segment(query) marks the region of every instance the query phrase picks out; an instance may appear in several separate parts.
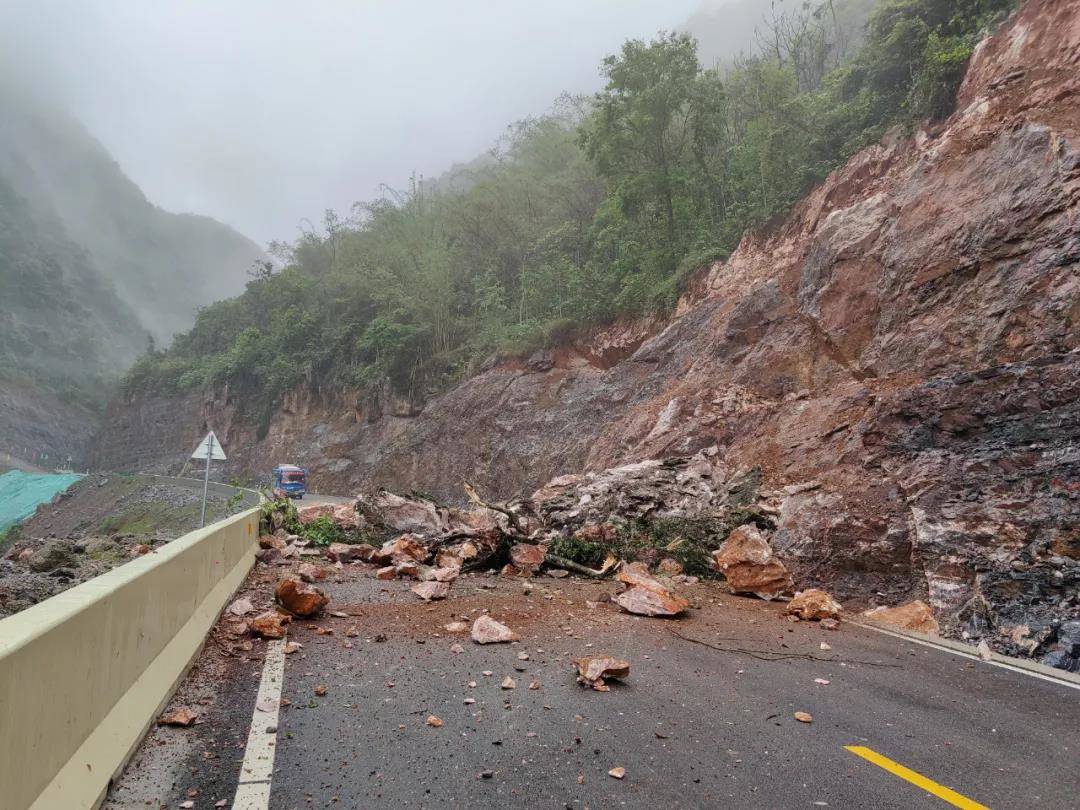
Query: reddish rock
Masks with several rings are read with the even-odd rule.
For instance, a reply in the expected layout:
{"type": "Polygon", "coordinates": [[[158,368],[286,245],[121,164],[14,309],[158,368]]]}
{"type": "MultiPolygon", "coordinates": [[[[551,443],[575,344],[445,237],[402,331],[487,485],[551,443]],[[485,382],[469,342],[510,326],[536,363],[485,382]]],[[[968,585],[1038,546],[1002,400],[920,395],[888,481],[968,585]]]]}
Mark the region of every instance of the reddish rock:
{"type": "Polygon", "coordinates": [[[397,578],[397,567],[392,565],[381,568],[376,571],[376,578],[380,580],[392,580],[397,578]]]}
{"type": "Polygon", "coordinates": [[[436,556],[436,565],[440,567],[456,567],[461,568],[467,562],[474,559],[478,556],[478,547],[474,542],[466,541],[441,549],[436,556]]]}
{"type": "Polygon", "coordinates": [[[167,712],[159,717],[157,721],[159,725],[186,727],[193,725],[197,719],[197,713],[190,709],[185,707],[180,707],[167,712]]]}
{"type": "Polygon", "coordinates": [[[290,577],[285,577],[279,582],[275,590],[275,597],[280,605],[291,614],[301,617],[309,617],[319,614],[329,603],[329,599],[323,592],[311,585],[290,577]]]}
{"type": "Polygon", "coordinates": [[[577,682],[588,686],[598,691],[610,691],[605,680],[612,679],[623,679],[629,676],[630,665],[627,661],[612,657],[611,656],[588,656],[573,660],[578,670],[577,682]]]}
{"type": "Polygon", "coordinates": [[[141,556],[147,554],[151,551],[151,546],[144,544],[137,544],[130,549],[130,556],[141,556]]]}
{"type": "Polygon", "coordinates": [[[516,568],[523,572],[533,573],[543,564],[547,551],[547,546],[519,543],[511,547],[510,554],[510,563],[516,568]]]}
{"type": "Polygon", "coordinates": [[[405,577],[417,579],[420,578],[421,570],[421,566],[412,559],[408,559],[404,562],[397,563],[394,567],[397,577],[405,577]]]}
{"type": "Polygon", "coordinates": [[[460,568],[456,566],[445,566],[431,569],[430,574],[431,578],[439,582],[452,582],[458,578],[460,574],[460,568]]]}
{"type": "Polygon", "coordinates": [[[659,592],[667,592],[667,588],[651,575],[647,566],[641,562],[632,562],[622,566],[616,574],[616,579],[625,584],[632,587],[636,586],[659,592]]]}
{"type": "Polygon", "coordinates": [[[614,601],[622,608],[628,612],[636,614],[657,617],[675,617],[684,612],[689,606],[689,602],[683,598],[663,589],[659,590],[637,585],[614,597],[614,601]]]}
{"type": "Polygon", "coordinates": [[[733,530],[725,542],[713,554],[714,565],[724,576],[735,593],[752,593],[768,601],[792,590],[793,585],[789,571],[776,556],[762,532],[752,524],[746,524],[733,530]]]}
{"type": "Polygon", "coordinates": [[[448,595],[450,587],[449,583],[434,581],[428,581],[419,583],[411,588],[411,591],[425,601],[439,600],[444,598],[448,595]]]}
{"type": "Polygon", "coordinates": [[[474,642],[484,644],[509,642],[518,640],[519,636],[507,627],[485,614],[475,620],[471,629],[471,637],[474,642]]]}
{"type": "Polygon", "coordinates": [[[447,624],[444,628],[448,633],[464,633],[469,631],[469,626],[466,622],[460,621],[455,621],[447,624]]]}
{"type": "Polygon", "coordinates": [[[331,516],[336,525],[345,530],[352,530],[357,529],[360,525],[359,517],[354,504],[341,504],[334,506],[331,516]]]}
{"type": "Polygon", "coordinates": [[[821,589],[809,589],[805,591],[797,592],[794,598],[785,607],[784,614],[794,616],[804,620],[817,621],[828,619],[835,619],[840,615],[841,605],[831,595],[821,589]]]}
{"type": "Polygon", "coordinates": [[[896,629],[913,631],[929,635],[939,635],[940,627],[929,606],[921,600],[915,600],[904,604],[893,607],[880,607],[865,611],[862,615],[865,620],[871,623],[879,624],[896,629]]]}
{"type": "Polygon", "coordinates": [[[379,553],[379,557],[386,558],[395,563],[416,562],[423,562],[429,557],[429,551],[416,537],[406,534],[384,544],[379,553]]]}
{"type": "Polygon", "coordinates": [[[263,549],[275,549],[280,550],[285,548],[286,544],[285,539],[274,534],[264,534],[259,537],[258,542],[259,547],[263,549]]]}
{"type": "Polygon", "coordinates": [[[285,637],[287,630],[287,625],[291,622],[291,617],[275,611],[267,611],[257,616],[250,622],[252,632],[264,638],[271,639],[280,639],[285,637]]]}
{"type": "Polygon", "coordinates": [[[297,573],[305,583],[312,583],[318,581],[323,581],[326,577],[326,573],[325,569],[310,563],[301,563],[297,568],[297,573]]]}

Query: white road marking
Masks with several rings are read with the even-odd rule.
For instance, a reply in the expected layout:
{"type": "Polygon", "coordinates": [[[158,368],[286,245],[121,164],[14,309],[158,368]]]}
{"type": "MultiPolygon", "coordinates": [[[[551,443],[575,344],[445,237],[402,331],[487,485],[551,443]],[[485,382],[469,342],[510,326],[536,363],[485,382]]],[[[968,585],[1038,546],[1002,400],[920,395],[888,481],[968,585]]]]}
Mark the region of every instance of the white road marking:
{"type": "Polygon", "coordinates": [[[264,810],[268,809],[276,745],[276,730],[278,722],[284,671],[284,640],[269,642],[266,655],[240,775],[238,789],[232,806],[233,810],[264,810]]]}
{"type": "Polygon", "coordinates": [[[932,641],[918,638],[911,635],[894,631],[867,623],[852,621],[851,623],[862,628],[901,639],[907,642],[928,647],[936,650],[1015,672],[1024,675],[1071,688],[1080,690],[1080,684],[1065,677],[1056,677],[998,660],[985,661],[976,654],[941,644],[937,644],[932,641]]]}

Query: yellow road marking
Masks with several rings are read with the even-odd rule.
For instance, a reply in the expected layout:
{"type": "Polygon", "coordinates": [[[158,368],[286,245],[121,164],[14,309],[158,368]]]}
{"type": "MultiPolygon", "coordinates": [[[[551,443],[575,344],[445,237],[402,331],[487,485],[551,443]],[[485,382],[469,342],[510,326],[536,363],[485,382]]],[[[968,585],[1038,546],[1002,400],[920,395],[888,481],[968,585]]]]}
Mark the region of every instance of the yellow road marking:
{"type": "Polygon", "coordinates": [[[846,750],[915,785],[927,792],[963,810],[990,810],[986,806],[974,801],[911,770],[881,755],[869,748],[861,746],[845,746],[846,750]]]}

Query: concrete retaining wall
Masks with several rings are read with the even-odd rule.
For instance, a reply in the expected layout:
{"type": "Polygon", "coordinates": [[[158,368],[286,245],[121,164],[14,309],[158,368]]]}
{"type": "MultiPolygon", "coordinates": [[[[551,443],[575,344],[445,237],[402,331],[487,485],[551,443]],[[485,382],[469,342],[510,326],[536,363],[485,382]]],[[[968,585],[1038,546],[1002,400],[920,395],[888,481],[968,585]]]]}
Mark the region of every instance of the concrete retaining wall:
{"type": "Polygon", "coordinates": [[[94,807],[103,797],[111,777],[117,773],[178,684],[222,608],[250,570],[257,550],[258,510],[253,508],[183,537],[92,580],[0,621],[0,803],[7,810],[71,810],[94,807]]]}

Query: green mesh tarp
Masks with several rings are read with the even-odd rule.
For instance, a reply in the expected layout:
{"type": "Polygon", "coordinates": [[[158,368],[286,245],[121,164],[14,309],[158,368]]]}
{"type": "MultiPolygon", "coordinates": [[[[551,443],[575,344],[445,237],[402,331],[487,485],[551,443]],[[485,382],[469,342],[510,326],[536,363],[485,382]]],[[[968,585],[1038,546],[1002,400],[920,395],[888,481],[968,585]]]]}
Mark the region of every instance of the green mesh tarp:
{"type": "Polygon", "coordinates": [[[0,531],[31,516],[38,505],[48,502],[58,493],[64,491],[82,476],[75,474],[35,474],[16,471],[0,474],[0,531]]]}

